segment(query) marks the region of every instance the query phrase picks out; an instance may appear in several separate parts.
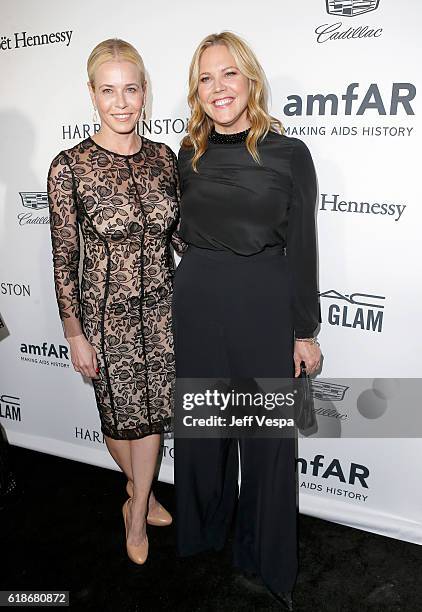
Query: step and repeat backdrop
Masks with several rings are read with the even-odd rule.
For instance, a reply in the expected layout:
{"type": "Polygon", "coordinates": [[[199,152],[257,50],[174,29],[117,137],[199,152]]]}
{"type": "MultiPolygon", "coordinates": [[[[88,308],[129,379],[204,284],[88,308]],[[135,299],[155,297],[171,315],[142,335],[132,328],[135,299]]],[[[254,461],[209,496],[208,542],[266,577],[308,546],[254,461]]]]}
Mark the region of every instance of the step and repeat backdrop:
{"type": "MultiPolygon", "coordinates": [[[[422,444],[412,420],[421,400],[416,393],[407,393],[409,379],[420,378],[421,260],[419,242],[422,219],[420,177],[420,41],[421,5],[410,0],[310,0],[299,2],[233,0],[229,3],[218,0],[200,7],[192,0],[154,4],[129,0],[122,6],[102,0],[59,5],[51,0],[23,1],[1,3],[0,60],[3,88],[0,100],[1,148],[0,181],[0,378],[0,422],[12,444],[114,469],[103,441],[92,386],[72,369],[57,309],[53,282],[46,181],[50,161],[59,152],[97,131],[87,87],[86,60],[94,45],[107,38],[120,37],[134,44],[145,60],[149,85],[147,116],[141,131],[151,140],[164,141],[177,153],[190,113],[186,102],[188,67],[195,47],[206,34],[227,29],[240,34],[252,45],[265,69],[272,90],[271,112],[283,121],[288,135],[303,139],[312,152],[319,180],[318,217],[321,323],[320,340],[324,355],[323,369],[314,389],[319,429],[298,441],[299,504],[302,512],[415,543],[422,544],[422,444]]],[[[173,439],[164,439],[160,479],[173,482],[173,439]]]]}

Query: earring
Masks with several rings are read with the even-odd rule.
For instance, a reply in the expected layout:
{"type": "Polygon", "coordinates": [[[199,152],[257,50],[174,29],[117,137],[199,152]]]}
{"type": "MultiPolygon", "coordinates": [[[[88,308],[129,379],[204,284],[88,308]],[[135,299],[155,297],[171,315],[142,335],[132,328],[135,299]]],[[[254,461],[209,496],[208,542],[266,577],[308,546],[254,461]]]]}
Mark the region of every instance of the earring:
{"type": "Polygon", "coordinates": [[[98,120],[97,109],[94,105],[93,123],[96,124],[98,124],[98,120]]]}
{"type": "Polygon", "coordinates": [[[146,116],[145,108],[145,104],[142,108],[141,112],[141,116],[140,117],[141,121],[144,121],[146,116]]]}

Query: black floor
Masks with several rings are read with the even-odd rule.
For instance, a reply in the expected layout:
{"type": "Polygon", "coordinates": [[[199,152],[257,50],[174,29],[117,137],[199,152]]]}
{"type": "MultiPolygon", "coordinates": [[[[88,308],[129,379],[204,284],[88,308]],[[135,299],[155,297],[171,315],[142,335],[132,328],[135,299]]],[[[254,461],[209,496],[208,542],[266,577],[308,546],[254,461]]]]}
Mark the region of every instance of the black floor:
{"type": "MultiPolygon", "coordinates": [[[[70,590],[70,609],[114,612],[197,611],[274,611],[280,609],[264,591],[247,589],[232,569],[230,540],[222,553],[205,553],[188,559],[178,559],[175,553],[174,528],[149,528],[150,554],[145,566],[135,566],[126,557],[121,507],[126,498],[124,476],[120,473],[23,449],[12,447],[12,455],[23,493],[18,501],[0,512],[1,531],[0,542],[1,559],[0,590],[70,590]]],[[[422,611],[422,547],[300,515],[300,572],[295,593],[295,610],[309,612],[422,611]]],[[[173,485],[158,483],[155,489],[157,496],[169,510],[173,509],[173,485]]]]}

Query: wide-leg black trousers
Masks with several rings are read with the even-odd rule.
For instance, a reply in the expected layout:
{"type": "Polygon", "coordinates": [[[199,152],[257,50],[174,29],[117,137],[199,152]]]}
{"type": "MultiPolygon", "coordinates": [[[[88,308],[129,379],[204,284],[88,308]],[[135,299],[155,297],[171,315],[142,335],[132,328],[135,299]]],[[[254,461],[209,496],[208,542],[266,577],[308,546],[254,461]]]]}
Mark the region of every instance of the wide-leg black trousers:
{"type": "MultiPolygon", "coordinates": [[[[177,541],[179,554],[185,556],[209,549],[223,548],[235,512],[234,564],[239,568],[257,573],[272,590],[291,590],[296,579],[297,569],[295,442],[294,438],[189,439],[175,437],[175,476],[177,541]],[[241,485],[238,492],[239,455],[240,455],[241,485]]],[[[294,336],[291,315],[291,298],[289,288],[288,261],[281,246],[271,247],[256,255],[246,257],[227,252],[207,250],[190,246],[177,269],[174,288],[173,315],[177,377],[182,378],[291,378],[294,372],[293,357],[294,336]]]]}

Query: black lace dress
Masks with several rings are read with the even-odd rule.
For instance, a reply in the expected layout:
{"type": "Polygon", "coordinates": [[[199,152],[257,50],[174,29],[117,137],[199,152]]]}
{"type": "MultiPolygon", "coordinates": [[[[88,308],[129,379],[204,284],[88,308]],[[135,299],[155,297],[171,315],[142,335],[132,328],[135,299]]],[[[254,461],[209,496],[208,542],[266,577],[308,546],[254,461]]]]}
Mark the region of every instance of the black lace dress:
{"type": "Polygon", "coordinates": [[[172,396],[175,374],[171,314],[171,300],[174,265],[170,242],[180,254],[186,247],[175,230],[178,222],[178,177],[175,156],[166,145],[143,138],[141,149],[133,155],[121,155],[102,148],[88,137],[73,148],[60,152],[51,163],[48,176],[48,186],[55,286],[60,315],[67,338],[83,334],[95,349],[100,373],[93,383],[103,434],[115,439],[138,439],[150,434],[169,430],[171,426],[172,396]],[[79,284],[79,262],[83,255],[82,280],[79,284]],[[80,244],[79,227],[84,245],[80,244]]]}

